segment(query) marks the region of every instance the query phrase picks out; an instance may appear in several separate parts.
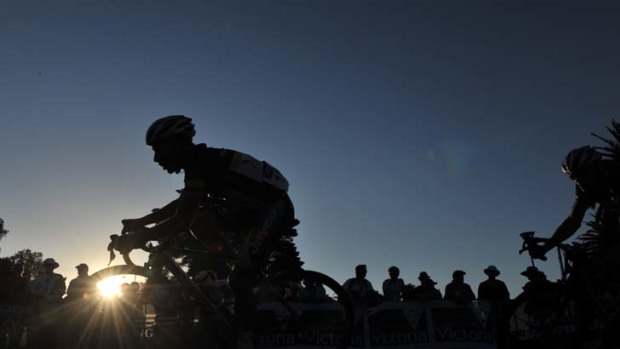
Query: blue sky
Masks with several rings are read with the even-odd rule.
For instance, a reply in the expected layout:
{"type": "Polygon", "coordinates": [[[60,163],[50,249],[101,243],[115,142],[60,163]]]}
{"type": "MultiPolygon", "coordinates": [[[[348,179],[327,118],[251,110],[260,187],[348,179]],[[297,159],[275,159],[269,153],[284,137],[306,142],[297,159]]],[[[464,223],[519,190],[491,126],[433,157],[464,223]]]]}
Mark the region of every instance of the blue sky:
{"type": "MultiPolygon", "coordinates": [[[[87,262],[93,271],[107,264],[107,235],[121,231],[120,219],[140,216],[174,198],[183,178],[167,174],[152,162],[152,152],[144,143],[144,131],[157,116],[182,113],[195,118],[198,142],[248,152],[277,166],[291,182],[290,193],[300,220],[298,246],[307,267],[328,273],[341,282],[352,275],[356,263],[368,264],[369,278],[378,289],[390,265],[399,265],[403,279],[417,284],[417,274],[425,269],[443,288],[456,268],[467,271],[466,280],[475,287],[484,277],[481,269],[495,263],[514,296],[526,280],[518,274],[530,263],[528,257],[518,255],[519,231],[534,230],[548,236],[568,213],[574,196],[573,184],[560,171],[561,158],[573,147],[597,143],[589,132],[604,133],[611,119],[620,117],[620,6],[614,2],[519,2],[499,4],[491,1],[153,1],[56,1],[3,1],[0,12],[0,146],[0,215],[11,232],[0,244],[3,257],[27,247],[59,261],[61,273],[72,279],[77,263],[87,262]]],[[[540,265],[554,279],[558,274],[553,260],[540,265]]]]}

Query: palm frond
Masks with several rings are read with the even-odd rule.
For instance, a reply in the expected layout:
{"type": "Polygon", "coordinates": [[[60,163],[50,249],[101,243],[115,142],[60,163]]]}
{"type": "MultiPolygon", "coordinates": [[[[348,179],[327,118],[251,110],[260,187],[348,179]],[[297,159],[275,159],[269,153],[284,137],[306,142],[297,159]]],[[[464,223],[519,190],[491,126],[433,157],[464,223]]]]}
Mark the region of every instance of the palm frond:
{"type": "Polygon", "coordinates": [[[619,123],[612,119],[611,126],[606,127],[607,131],[611,134],[612,137],[606,138],[595,133],[590,134],[602,141],[606,146],[598,147],[594,147],[605,157],[614,160],[620,160],[620,123],[619,123]]]}

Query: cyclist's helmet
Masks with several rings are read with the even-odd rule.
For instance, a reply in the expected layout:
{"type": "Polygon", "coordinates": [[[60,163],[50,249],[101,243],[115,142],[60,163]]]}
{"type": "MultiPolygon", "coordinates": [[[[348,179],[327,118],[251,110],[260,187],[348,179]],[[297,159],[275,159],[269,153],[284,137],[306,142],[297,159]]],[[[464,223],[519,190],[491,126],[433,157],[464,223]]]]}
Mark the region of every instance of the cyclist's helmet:
{"type": "Polygon", "coordinates": [[[191,119],[183,115],[169,115],[161,118],[153,122],[146,134],[146,144],[150,146],[163,139],[176,138],[187,138],[191,139],[195,134],[195,129],[191,119]]]}
{"type": "Polygon", "coordinates": [[[590,168],[593,165],[599,162],[602,158],[601,154],[593,148],[589,146],[584,146],[572,150],[567,154],[562,164],[562,171],[566,174],[573,178],[574,178],[575,174],[580,172],[584,169],[590,168]]]}

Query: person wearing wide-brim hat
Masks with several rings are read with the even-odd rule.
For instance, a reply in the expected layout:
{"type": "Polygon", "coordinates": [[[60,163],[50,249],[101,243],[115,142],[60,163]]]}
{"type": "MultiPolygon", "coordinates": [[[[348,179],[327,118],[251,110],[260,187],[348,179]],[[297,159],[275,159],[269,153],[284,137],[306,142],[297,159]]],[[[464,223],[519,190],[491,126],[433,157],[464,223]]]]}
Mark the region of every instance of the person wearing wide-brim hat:
{"type": "Polygon", "coordinates": [[[58,268],[59,266],[59,264],[52,258],[47,258],[42,262],[42,266],[51,268],[52,270],[58,268]]]}
{"type": "Polygon", "coordinates": [[[427,272],[424,271],[419,274],[418,279],[421,282],[420,286],[414,288],[413,292],[413,300],[420,301],[442,300],[442,294],[435,286],[437,283],[429,276],[427,272]]]}
{"type": "Polygon", "coordinates": [[[483,270],[483,272],[487,275],[491,277],[496,277],[500,275],[500,272],[495,265],[489,265],[488,267],[483,270]]]}
{"type": "MultiPolygon", "coordinates": [[[[510,299],[510,294],[505,283],[497,278],[500,274],[500,270],[494,265],[489,265],[482,271],[487,275],[487,279],[479,284],[478,291],[478,300],[484,302],[484,301],[489,302],[492,308],[492,317],[496,323],[504,317],[505,308],[510,299]]],[[[498,326],[496,334],[497,343],[502,343],[507,337],[505,326],[498,326]]]]}
{"type": "Polygon", "coordinates": [[[510,296],[507,288],[504,282],[496,278],[500,275],[500,272],[495,265],[490,265],[482,271],[488,276],[488,279],[480,283],[478,289],[478,300],[484,300],[496,304],[501,302],[508,301],[510,296]]]}
{"type": "Polygon", "coordinates": [[[34,302],[38,315],[41,315],[42,322],[37,332],[32,338],[29,336],[29,344],[34,348],[53,348],[57,346],[59,341],[59,330],[58,325],[60,321],[58,314],[55,310],[61,305],[62,299],[66,289],[65,279],[61,274],[54,273],[54,269],[58,268],[59,264],[52,258],[46,258],[42,264],[41,271],[32,283],[31,292],[34,298],[34,302]]]}
{"type": "Polygon", "coordinates": [[[52,272],[60,265],[52,258],[48,258],[43,261],[41,271],[33,282],[32,287],[32,294],[36,297],[44,299],[48,301],[59,302],[66,291],[65,279],[62,275],[52,272]]]}
{"type": "Polygon", "coordinates": [[[538,277],[544,276],[546,279],[546,275],[544,273],[534,266],[528,266],[525,271],[521,272],[520,274],[528,278],[530,281],[535,278],[538,277]]]}
{"type": "Polygon", "coordinates": [[[545,292],[553,287],[553,283],[547,279],[547,277],[545,273],[534,266],[529,266],[526,270],[520,273],[522,275],[528,278],[528,281],[523,287],[524,292],[545,292]]]}
{"type": "Polygon", "coordinates": [[[419,273],[418,279],[422,284],[425,283],[431,283],[434,285],[438,284],[434,281],[432,279],[428,274],[427,272],[423,271],[419,273]]]}

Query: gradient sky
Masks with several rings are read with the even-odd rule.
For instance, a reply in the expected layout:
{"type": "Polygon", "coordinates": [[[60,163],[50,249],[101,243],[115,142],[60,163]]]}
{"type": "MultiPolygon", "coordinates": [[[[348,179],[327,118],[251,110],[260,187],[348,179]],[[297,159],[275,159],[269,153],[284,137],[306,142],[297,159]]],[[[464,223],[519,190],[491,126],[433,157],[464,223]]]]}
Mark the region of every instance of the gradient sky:
{"type": "MultiPolygon", "coordinates": [[[[160,0],[112,1],[6,1],[0,1],[0,214],[10,232],[0,243],[2,257],[28,247],[56,259],[62,266],[57,270],[69,279],[76,277],[75,265],[86,261],[94,271],[106,266],[108,236],[121,230],[120,219],[141,216],[175,198],[183,176],[167,174],[152,161],[152,151],[144,143],[144,132],[153,120],[166,114],[185,114],[194,118],[199,142],[248,152],[277,166],[291,182],[290,193],[300,220],[298,246],[307,268],[323,271],[341,282],[352,276],[355,264],[367,263],[369,278],[378,290],[390,265],[399,265],[403,279],[418,285],[417,274],[425,269],[443,288],[456,268],[466,270],[466,281],[476,288],[487,265],[496,264],[514,297],[526,280],[518,274],[529,264],[529,258],[518,255],[520,231],[533,230],[548,236],[567,215],[574,196],[574,185],[559,171],[562,158],[572,147],[599,143],[589,132],[603,133],[612,118],[620,118],[620,2],[559,2],[542,5],[540,1],[501,3],[493,1],[164,1],[160,0]]],[[[554,280],[557,276],[556,260],[539,264],[554,280]]]]}

